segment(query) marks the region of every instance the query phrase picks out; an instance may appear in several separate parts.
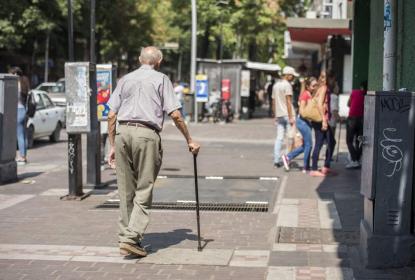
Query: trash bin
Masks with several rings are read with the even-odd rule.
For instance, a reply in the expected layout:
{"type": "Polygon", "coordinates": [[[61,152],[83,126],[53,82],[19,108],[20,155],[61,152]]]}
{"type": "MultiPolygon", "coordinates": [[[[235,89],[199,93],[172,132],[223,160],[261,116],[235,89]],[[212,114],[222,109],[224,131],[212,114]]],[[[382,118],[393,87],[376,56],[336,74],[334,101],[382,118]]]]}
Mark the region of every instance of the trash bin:
{"type": "Polygon", "coordinates": [[[17,165],[15,161],[17,140],[17,113],[18,91],[18,79],[16,75],[0,74],[0,184],[7,182],[17,180],[17,165]]]}

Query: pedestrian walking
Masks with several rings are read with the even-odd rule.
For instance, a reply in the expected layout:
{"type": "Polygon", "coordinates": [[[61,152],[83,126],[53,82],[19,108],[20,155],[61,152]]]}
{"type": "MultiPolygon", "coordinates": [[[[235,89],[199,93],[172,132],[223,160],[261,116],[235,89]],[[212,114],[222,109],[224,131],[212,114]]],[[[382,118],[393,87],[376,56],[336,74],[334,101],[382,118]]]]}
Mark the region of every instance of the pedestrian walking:
{"type": "Polygon", "coordinates": [[[313,97],[317,103],[317,108],[320,115],[322,121],[312,121],[311,124],[313,129],[315,133],[315,142],[312,155],[312,169],[310,173],[311,176],[325,176],[331,173],[334,174],[334,173],[330,168],[331,160],[336,142],[334,136],[333,132],[328,122],[330,119],[330,92],[328,91],[325,72],[323,71],[320,75],[318,82],[318,86],[315,93],[313,97]],[[320,171],[318,168],[318,162],[321,149],[324,143],[328,144],[327,145],[324,166],[320,171]]]}
{"type": "Polygon", "coordinates": [[[353,90],[350,97],[348,102],[349,110],[349,114],[347,119],[346,136],[346,141],[348,148],[350,156],[350,162],[346,166],[347,169],[358,168],[360,167],[360,160],[362,153],[362,148],[358,140],[358,137],[363,135],[363,127],[364,105],[364,98],[366,94],[367,90],[367,86],[366,82],[363,82],[359,90],[353,90]]]}
{"type": "Polygon", "coordinates": [[[317,86],[317,81],[315,77],[311,77],[305,80],[305,90],[300,94],[299,99],[299,113],[296,120],[296,127],[300,132],[303,138],[303,142],[301,146],[295,149],[286,155],[283,155],[282,158],[283,163],[286,170],[289,171],[290,167],[290,161],[295,158],[300,154],[304,153],[303,173],[309,172],[310,168],[310,157],[312,146],[312,130],[311,125],[309,120],[302,116],[302,112],[303,113],[307,104],[312,98],[312,94],[317,86]]]}
{"type": "MultiPolygon", "coordinates": [[[[336,130],[337,124],[340,120],[339,111],[339,98],[340,90],[334,73],[330,73],[328,77],[328,81],[327,81],[329,93],[330,93],[330,119],[328,123],[331,128],[333,132],[333,135],[336,135],[336,130]]],[[[334,153],[334,148],[333,151],[334,153]]]]}
{"type": "MultiPolygon", "coordinates": [[[[281,158],[281,149],[286,135],[289,129],[294,129],[295,123],[295,111],[292,102],[293,91],[292,87],[290,83],[298,75],[292,67],[288,66],[283,68],[282,75],[282,79],[279,80],[274,84],[272,92],[272,98],[273,100],[272,105],[277,127],[277,134],[274,147],[274,166],[280,168],[283,164],[281,158]]],[[[293,132],[292,135],[296,135],[293,132]]]]}
{"type": "Polygon", "coordinates": [[[180,111],[181,105],[175,94],[172,83],[167,76],[157,71],[162,60],[162,52],[155,47],[151,46],[142,49],[139,59],[141,67],[121,78],[108,103],[111,110],[108,117],[109,133],[111,148],[109,155],[109,164],[116,167],[118,189],[120,200],[119,239],[120,254],[144,257],[147,253],[141,244],[145,231],[149,222],[149,209],[151,205],[153,187],[162,163],[162,148],[159,134],[163,127],[164,113],[170,116],[187,141],[190,152],[197,156],[200,145],[192,140],[180,111]]]}
{"type": "Polygon", "coordinates": [[[17,116],[17,140],[18,144],[19,156],[16,160],[18,165],[25,165],[27,162],[27,142],[26,127],[28,118],[27,113],[27,105],[28,97],[30,89],[30,83],[28,78],[23,75],[23,71],[18,67],[13,67],[10,69],[10,73],[18,76],[18,93],[17,116]]]}

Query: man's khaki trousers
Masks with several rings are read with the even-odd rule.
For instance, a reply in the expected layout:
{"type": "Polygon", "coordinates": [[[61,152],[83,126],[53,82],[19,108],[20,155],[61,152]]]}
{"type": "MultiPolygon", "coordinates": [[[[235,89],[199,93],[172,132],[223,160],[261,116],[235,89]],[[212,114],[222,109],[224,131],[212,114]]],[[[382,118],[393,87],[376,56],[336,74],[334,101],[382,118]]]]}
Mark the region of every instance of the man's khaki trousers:
{"type": "Polygon", "coordinates": [[[148,128],[121,125],[118,126],[115,141],[116,150],[115,154],[118,189],[120,200],[119,235],[119,242],[137,243],[141,240],[149,222],[149,208],[151,208],[153,187],[157,177],[162,161],[162,155],[161,140],[159,134],[148,128]]]}

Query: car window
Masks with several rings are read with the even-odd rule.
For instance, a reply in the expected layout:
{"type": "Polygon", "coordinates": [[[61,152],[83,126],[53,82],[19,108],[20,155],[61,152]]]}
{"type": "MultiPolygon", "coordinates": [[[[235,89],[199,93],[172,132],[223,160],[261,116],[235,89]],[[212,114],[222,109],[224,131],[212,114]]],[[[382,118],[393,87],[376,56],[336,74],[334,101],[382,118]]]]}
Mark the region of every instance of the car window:
{"type": "Polygon", "coordinates": [[[51,93],[61,93],[62,91],[62,87],[60,86],[52,86],[50,87],[48,92],[51,93]]]}
{"type": "Polygon", "coordinates": [[[43,94],[42,93],[42,97],[45,107],[48,108],[55,106],[53,104],[53,103],[47,95],[43,94]]]}
{"type": "Polygon", "coordinates": [[[41,86],[37,89],[44,91],[48,91],[48,86],[41,86]]]}
{"type": "Polygon", "coordinates": [[[45,105],[39,94],[34,94],[34,98],[36,103],[36,110],[40,110],[45,109],[45,105]]]}

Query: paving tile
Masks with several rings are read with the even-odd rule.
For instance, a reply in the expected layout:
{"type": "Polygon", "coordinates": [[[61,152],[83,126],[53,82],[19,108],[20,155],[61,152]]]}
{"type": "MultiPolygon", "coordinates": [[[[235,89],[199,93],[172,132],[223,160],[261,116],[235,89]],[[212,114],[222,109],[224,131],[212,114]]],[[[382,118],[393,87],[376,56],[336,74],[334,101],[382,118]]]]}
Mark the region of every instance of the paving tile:
{"type": "Polygon", "coordinates": [[[268,264],[270,252],[269,251],[247,250],[235,250],[229,265],[231,266],[252,267],[266,267],[268,264]]]}
{"type": "Polygon", "coordinates": [[[138,262],[141,263],[166,264],[181,264],[204,265],[228,265],[233,253],[233,250],[217,249],[205,249],[201,252],[199,252],[195,249],[187,249],[169,248],[167,249],[162,249],[150,254],[145,258],[139,260],[138,262]]]}
{"type": "Polygon", "coordinates": [[[274,243],[273,246],[273,251],[280,251],[293,252],[297,250],[296,245],[296,244],[278,243],[274,243]]]}
{"type": "Polygon", "coordinates": [[[353,271],[351,268],[343,268],[333,267],[329,267],[327,268],[326,269],[326,279],[331,280],[354,280],[353,271]]]}
{"type": "Polygon", "coordinates": [[[281,205],[280,208],[278,215],[277,222],[277,226],[280,227],[297,227],[298,225],[298,205],[281,205]]]}
{"type": "Polygon", "coordinates": [[[268,269],[267,276],[266,280],[294,280],[296,279],[295,274],[296,272],[295,267],[291,267],[287,266],[288,267],[274,266],[270,266],[268,269]]]}
{"type": "Polygon", "coordinates": [[[308,264],[308,259],[307,255],[303,253],[293,252],[274,252],[276,251],[270,253],[269,266],[307,266],[308,264]]]}
{"type": "Polygon", "coordinates": [[[8,208],[17,204],[25,201],[34,197],[36,196],[34,195],[10,195],[0,194],[0,210],[8,208]]]}
{"type": "Polygon", "coordinates": [[[328,199],[324,200],[319,200],[318,203],[318,209],[320,220],[320,224],[321,228],[326,229],[342,229],[341,221],[340,220],[334,200],[328,199]]]}

